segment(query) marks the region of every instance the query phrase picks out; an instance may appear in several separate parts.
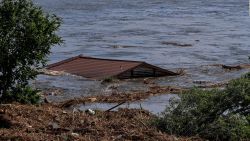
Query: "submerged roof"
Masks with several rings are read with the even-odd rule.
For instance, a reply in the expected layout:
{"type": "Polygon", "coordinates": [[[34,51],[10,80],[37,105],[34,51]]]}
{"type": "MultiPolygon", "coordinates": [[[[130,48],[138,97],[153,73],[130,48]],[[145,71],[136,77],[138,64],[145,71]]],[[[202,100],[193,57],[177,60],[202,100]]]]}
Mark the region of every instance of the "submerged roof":
{"type": "MultiPolygon", "coordinates": [[[[144,62],[138,61],[121,60],[107,59],[97,58],[87,57],[80,55],[79,56],[73,57],[47,66],[47,69],[55,71],[62,71],[73,74],[89,78],[97,79],[111,77],[121,77],[122,79],[121,75],[125,73],[132,72],[130,78],[134,76],[133,69],[140,69],[140,72],[143,72],[143,69],[140,68],[143,68],[152,69],[155,77],[156,72],[160,72],[156,74],[162,74],[159,76],[170,75],[176,75],[176,73],[157,67],[144,62]]],[[[139,76],[143,77],[143,74],[139,76]]]]}

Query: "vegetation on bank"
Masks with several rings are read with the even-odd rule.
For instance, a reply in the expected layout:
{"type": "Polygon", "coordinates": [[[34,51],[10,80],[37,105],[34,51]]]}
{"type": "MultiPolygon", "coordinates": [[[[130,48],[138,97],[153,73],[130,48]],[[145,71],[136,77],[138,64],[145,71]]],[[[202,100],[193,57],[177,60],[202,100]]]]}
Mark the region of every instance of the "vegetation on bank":
{"type": "Polygon", "coordinates": [[[0,139],[2,141],[72,141],[130,141],[128,140],[135,141],[172,141],[176,140],[181,141],[202,141],[201,139],[192,137],[184,138],[180,137],[176,138],[175,136],[160,132],[156,129],[149,126],[146,123],[153,118],[153,115],[148,112],[148,111],[132,109],[118,109],[118,111],[105,112],[101,111],[95,111],[95,115],[90,114],[76,110],[75,111],[62,109],[48,104],[45,104],[40,106],[13,104],[8,104],[6,105],[0,105],[0,139]],[[1,120],[1,110],[5,111],[5,118],[1,120]],[[1,127],[6,119],[10,124],[4,125],[5,129],[1,127]]]}
{"type": "Polygon", "coordinates": [[[61,21],[58,17],[54,15],[50,15],[44,12],[41,7],[35,6],[31,0],[1,0],[0,3],[0,103],[3,103],[15,101],[23,103],[34,103],[38,102],[39,98],[37,94],[37,90],[32,90],[28,85],[28,81],[35,78],[38,74],[37,70],[45,65],[47,56],[50,52],[50,48],[55,45],[60,44],[62,41],[60,37],[55,33],[59,28],[61,21]]]}
{"type": "Polygon", "coordinates": [[[181,95],[180,94],[180,99],[171,99],[170,106],[166,108],[162,115],[153,121],[153,125],[154,125],[159,129],[170,134],[173,134],[183,136],[193,136],[198,135],[203,138],[211,140],[249,140],[250,138],[250,72],[240,78],[230,81],[226,88],[222,90],[217,89],[207,90],[203,90],[195,88],[181,95]]]}

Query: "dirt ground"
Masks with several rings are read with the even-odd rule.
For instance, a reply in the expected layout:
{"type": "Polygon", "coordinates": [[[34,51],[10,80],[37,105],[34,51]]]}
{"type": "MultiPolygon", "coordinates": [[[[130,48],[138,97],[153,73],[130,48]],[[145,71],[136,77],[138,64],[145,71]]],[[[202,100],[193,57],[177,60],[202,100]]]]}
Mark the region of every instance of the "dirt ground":
{"type": "Polygon", "coordinates": [[[117,111],[108,112],[100,111],[95,111],[95,114],[74,110],[68,110],[60,108],[47,104],[37,106],[31,105],[8,104],[4,105],[0,105],[0,140],[7,141],[40,141],[69,141],[73,140],[86,141],[118,141],[132,140],[136,141],[140,140],[157,141],[179,141],[202,140],[196,137],[191,138],[177,137],[157,131],[154,127],[149,124],[150,120],[154,118],[154,115],[144,110],[127,109],[120,109],[117,111]]]}

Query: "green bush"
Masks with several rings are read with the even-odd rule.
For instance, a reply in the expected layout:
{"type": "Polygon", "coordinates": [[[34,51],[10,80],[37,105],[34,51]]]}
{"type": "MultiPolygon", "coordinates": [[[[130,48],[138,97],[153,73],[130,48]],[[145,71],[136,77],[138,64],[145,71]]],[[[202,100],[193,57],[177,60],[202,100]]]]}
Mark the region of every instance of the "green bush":
{"type": "Polygon", "coordinates": [[[3,100],[6,103],[15,101],[20,103],[27,104],[35,104],[39,103],[40,99],[40,95],[38,94],[39,90],[33,89],[32,88],[28,86],[24,87],[17,86],[16,88],[9,92],[8,93],[3,100]]]}
{"type": "Polygon", "coordinates": [[[50,50],[52,46],[62,43],[62,39],[56,34],[59,28],[62,20],[55,15],[51,15],[44,12],[41,7],[37,6],[33,4],[32,0],[0,0],[0,102],[12,101],[21,101],[26,103],[29,98],[31,104],[36,101],[37,97],[34,92],[27,88],[29,80],[35,79],[38,74],[37,70],[41,68],[46,64],[48,55],[50,54],[50,50]],[[21,86],[23,88],[17,88],[21,86]],[[25,94],[22,97],[21,94],[25,94]]]}
{"type": "Polygon", "coordinates": [[[195,88],[181,95],[180,94],[180,99],[172,99],[170,102],[170,106],[166,108],[162,115],[153,121],[154,125],[161,130],[171,134],[175,134],[185,136],[191,136],[198,135],[204,138],[211,140],[250,140],[250,117],[250,76],[250,72],[241,78],[234,80],[230,81],[228,85],[224,90],[219,90],[215,89],[211,90],[203,90],[195,88]]]}

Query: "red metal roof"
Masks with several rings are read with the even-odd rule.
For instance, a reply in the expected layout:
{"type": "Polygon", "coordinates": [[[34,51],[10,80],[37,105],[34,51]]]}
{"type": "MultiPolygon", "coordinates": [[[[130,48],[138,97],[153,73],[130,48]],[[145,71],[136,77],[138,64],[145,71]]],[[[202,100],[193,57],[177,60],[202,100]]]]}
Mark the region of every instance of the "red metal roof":
{"type": "Polygon", "coordinates": [[[47,69],[55,71],[62,71],[81,76],[88,78],[98,79],[102,78],[113,77],[117,76],[125,72],[142,65],[152,68],[157,69],[170,75],[175,75],[175,73],[169,71],[152,65],[148,64],[144,62],[136,61],[119,60],[107,59],[96,58],[81,56],[83,55],[79,55],[79,56],[74,57],[61,61],[57,63],[53,64],[47,66],[47,69]]]}

